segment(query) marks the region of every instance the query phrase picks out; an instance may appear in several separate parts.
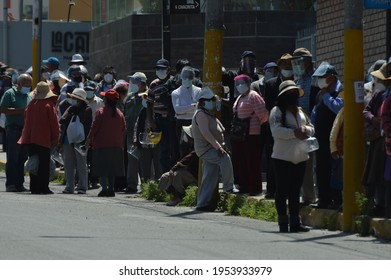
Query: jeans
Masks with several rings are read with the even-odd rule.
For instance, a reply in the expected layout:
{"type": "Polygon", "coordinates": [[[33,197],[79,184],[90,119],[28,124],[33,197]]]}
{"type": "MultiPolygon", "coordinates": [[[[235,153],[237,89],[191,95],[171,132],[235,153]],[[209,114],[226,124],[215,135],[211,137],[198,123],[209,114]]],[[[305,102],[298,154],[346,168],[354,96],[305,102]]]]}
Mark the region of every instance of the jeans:
{"type": "Polygon", "coordinates": [[[24,181],[24,164],[26,161],[28,156],[27,152],[26,147],[17,143],[21,136],[23,128],[19,127],[11,126],[6,126],[6,137],[7,141],[6,154],[6,186],[14,186],[17,188],[22,188],[24,181]]]}
{"type": "Polygon", "coordinates": [[[229,155],[219,156],[217,150],[213,148],[211,148],[199,158],[202,160],[202,176],[201,187],[198,194],[197,207],[208,207],[211,201],[217,185],[219,177],[219,173],[221,175],[223,186],[223,190],[228,191],[233,189],[234,180],[233,173],[233,169],[231,159],[229,155]]]}

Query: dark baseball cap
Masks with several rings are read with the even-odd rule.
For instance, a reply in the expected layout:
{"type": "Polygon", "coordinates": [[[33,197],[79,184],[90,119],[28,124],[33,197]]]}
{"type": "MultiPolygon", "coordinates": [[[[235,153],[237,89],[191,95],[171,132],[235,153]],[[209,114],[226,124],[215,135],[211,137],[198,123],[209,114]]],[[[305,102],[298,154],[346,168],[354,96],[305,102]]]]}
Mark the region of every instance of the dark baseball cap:
{"type": "Polygon", "coordinates": [[[265,70],[269,68],[278,67],[278,65],[274,62],[270,62],[266,64],[263,68],[263,70],[265,70]]]}
{"type": "Polygon", "coordinates": [[[255,54],[251,51],[244,51],[241,56],[242,59],[249,56],[256,58],[255,54]]]}
{"type": "Polygon", "coordinates": [[[156,68],[169,68],[170,66],[169,61],[165,59],[159,59],[156,63],[155,69],[156,68]]]}
{"type": "Polygon", "coordinates": [[[59,58],[54,57],[50,57],[47,59],[42,61],[43,64],[53,64],[51,65],[59,66],[60,62],[58,59],[59,58]]]}

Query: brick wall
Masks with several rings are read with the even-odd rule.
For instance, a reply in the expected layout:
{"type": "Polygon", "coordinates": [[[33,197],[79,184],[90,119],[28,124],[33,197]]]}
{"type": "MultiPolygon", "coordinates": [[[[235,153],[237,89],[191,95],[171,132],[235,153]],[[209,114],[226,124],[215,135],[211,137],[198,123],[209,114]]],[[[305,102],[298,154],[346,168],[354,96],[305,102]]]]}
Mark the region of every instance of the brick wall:
{"type": "MultiPolygon", "coordinates": [[[[252,11],[246,12],[225,13],[224,23],[226,28],[224,33],[223,52],[223,65],[229,69],[238,69],[240,57],[244,50],[252,50],[257,56],[258,66],[262,66],[268,62],[277,60],[282,54],[287,52],[292,53],[295,48],[295,43],[297,31],[315,23],[315,16],[313,12],[297,11],[252,11]]],[[[144,71],[151,80],[154,76],[154,64],[161,56],[161,15],[134,15],[99,27],[92,30],[91,34],[89,71],[92,73],[100,71],[105,64],[113,65],[121,78],[136,71],[144,71]]],[[[188,58],[194,67],[199,68],[202,72],[203,62],[205,14],[191,14],[187,15],[171,15],[171,64],[174,65],[179,58],[188,58]]]]}
{"type": "MultiPolygon", "coordinates": [[[[316,43],[317,63],[317,67],[323,61],[327,61],[334,65],[343,80],[344,46],[344,7],[343,0],[318,0],[316,13],[317,21],[316,43]]],[[[386,57],[386,12],[383,10],[364,10],[363,21],[364,62],[365,69],[368,69],[375,61],[386,57]]]]}

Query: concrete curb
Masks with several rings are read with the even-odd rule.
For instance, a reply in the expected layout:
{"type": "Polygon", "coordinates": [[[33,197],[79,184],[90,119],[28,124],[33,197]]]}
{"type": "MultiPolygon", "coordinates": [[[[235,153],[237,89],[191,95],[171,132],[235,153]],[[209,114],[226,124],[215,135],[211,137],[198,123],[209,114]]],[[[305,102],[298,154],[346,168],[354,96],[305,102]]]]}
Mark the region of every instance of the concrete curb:
{"type": "MultiPolygon", "coordinates": [[[[309,207],[303,207],[300,212],[303,224],[319,229],[327,229],[331,231],[342,230],[342,222],[343,214],[336,210],[320,209],[316,209],[309,207]]],[[[384,239],[391,240],[391,219],[379,218],[371,218],[370,227],[371,225],[371,231],[375,237],[384,239]]],[[[56,177],[64,178],[64,171],[57,170],[56,177]]],[[[5,162],[0,160],[0,169],[5,170],[5,162]]],[[[262,197],[257,198],[262,200],[262,197]]]]}

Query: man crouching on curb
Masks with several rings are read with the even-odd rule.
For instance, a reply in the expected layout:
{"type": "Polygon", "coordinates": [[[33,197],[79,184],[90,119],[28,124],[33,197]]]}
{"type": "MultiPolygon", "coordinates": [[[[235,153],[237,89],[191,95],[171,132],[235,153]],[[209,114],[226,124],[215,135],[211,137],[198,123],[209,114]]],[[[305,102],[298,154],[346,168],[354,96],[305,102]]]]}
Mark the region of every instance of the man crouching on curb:
{"type": "Polygon", "coordinates": [[[192,136],[191,129],[191,125],[189,126],[183,126],[182,128],[184,132],[183,135],[183,141],[187,142],[191,148],[191,152],[189,153],[181,159],[171,168],[169,172],[164,173],[161,177],[158,184],[159,188],[163,190],[167,193],[173,196],[172,200],[167,203],[167,206],[175,206],[182,201],[183,197],[185,193],[185,189],[190,185],[197,185],[198,169],[198,165],[199,159],[194,150],[194,142],[192,136]]]}

